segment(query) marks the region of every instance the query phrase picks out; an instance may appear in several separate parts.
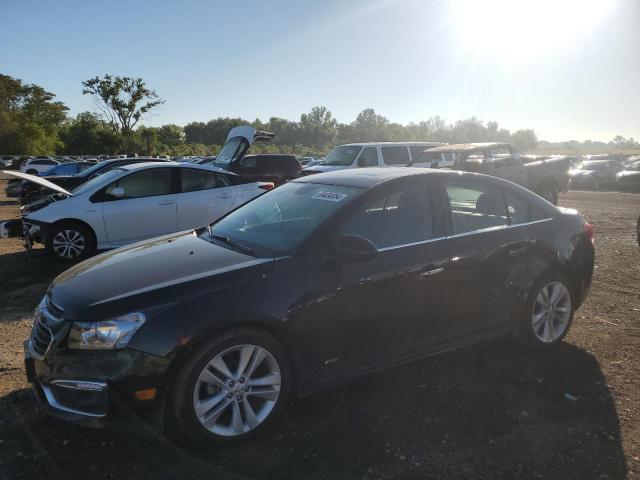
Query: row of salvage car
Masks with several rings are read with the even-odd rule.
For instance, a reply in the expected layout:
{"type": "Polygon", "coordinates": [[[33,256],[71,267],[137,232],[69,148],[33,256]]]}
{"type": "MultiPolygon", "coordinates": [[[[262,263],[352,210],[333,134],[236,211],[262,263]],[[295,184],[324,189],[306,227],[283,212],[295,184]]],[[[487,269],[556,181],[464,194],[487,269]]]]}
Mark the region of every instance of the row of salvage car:
{"type": "Polygon", "coordinates": [[[0,222],[0,238],[21,236],[30,252],[36,242],[44,245],[47,252],[65,262],[82,260],[99,251],[115,248],[165,234],[201,227],[278,185],[277,179],[288,181],[296,177],[352,168],[412,166],[450,169],[487,174],[508,180],[525,187],[556,205],[559,192],[565,191],[571,185],[580,186],[592,180],[597,188],[610,185],[610,171],[629,182],[640,180],[640,164],[631,163],[627,172],[615,161],[595,158],[571,168],[571,157],[561,156],[546,157],[518,156],[509,144],[492,142],[448,145],[431,142],[390,142],[338,145],[323,160],[298,171],[276,172],[257,172],[257,157],[244,155],[255,141],[270,141],[274,134],[258,131],[249,126],[240,126],[230,131],[225,144],[213,163],[201,165],[194,162],[174,162],[167,159],[149,158],[119,158],[81,166],[82,170],[75,175],[38,176],[24,172],[4,171],[19,179],[7,187],[8,195],[20,197],[22,218],[0,222]]]}

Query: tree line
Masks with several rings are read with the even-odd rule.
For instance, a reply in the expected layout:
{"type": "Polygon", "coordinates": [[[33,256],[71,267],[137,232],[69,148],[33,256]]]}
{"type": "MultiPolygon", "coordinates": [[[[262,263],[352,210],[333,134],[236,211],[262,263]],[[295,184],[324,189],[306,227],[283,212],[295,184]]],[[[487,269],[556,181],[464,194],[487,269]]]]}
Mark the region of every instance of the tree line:
{"type": "MultiPolygon", "coordinates": [[[[420,122],[404,125],[390,121],[370,108],[365,109],[350,123],[339,123],[325,106],[315,106],[297,121],[274,117],[267,120],[220,117],[206,122],[191,122],[184,126],[169,124],[158,127],[149,127],[142,124],[146,115],[164,103],[163,99],[141,79],[106,75],[82,81],[82,93],[93,97],[96,112],[83,112],[73,117],[67,116],[68,109],[62,102],[56,101],[54,94],[37,85],[24,83],[19,79],[0,74],[0,154],[79,154],[84,155],[130,153],[145,155],[207,155],[216,154],[225,140],[230,128],[248,123],[259,129],[275,133],[275,139],[269,144],[258,144],[253,147],[255,151],[314,155],[325,153],[335,144],[374,141],[437,141],[451,143],[499,141],[512,143],[519,151],[530,151],[540,144],[546,148],[580,148],[581,142],[554,144],[539,141],[533,129],[523,129],[512,132],[499,126],[497,122],[484,122],[474,117],[449,123],[439,116],[434,116],[420,122]]],[[[608,143],[590,142],[614,147],[631,149],[640,147],[636,141],[618,136],[608,143]]]]}

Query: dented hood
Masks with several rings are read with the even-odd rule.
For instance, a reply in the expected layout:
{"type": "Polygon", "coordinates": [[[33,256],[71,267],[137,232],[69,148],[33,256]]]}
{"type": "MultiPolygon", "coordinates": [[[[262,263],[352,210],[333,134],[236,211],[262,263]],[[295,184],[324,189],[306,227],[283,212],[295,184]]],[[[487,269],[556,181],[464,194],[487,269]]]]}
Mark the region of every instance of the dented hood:
{"type": "Polygon", "coordinates": [[[42,177],[30,174],[9,170],[3,170],[3,173],[25,180],[32,182],[50,189],[73,197],[73,194],[65,189],[42,177]]]}

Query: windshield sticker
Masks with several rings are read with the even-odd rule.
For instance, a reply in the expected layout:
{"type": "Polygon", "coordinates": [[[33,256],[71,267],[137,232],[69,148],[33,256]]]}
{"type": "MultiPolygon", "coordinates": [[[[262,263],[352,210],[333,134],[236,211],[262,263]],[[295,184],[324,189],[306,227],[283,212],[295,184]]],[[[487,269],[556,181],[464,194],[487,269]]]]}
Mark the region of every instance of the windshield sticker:
{"type": "Polygon", "coordinates": [[[312,199],[317,199],[330,201],[335,202],[339,202],[349,195],[343,193],[326,191],[318,192],[311,196],[312,199]]]}

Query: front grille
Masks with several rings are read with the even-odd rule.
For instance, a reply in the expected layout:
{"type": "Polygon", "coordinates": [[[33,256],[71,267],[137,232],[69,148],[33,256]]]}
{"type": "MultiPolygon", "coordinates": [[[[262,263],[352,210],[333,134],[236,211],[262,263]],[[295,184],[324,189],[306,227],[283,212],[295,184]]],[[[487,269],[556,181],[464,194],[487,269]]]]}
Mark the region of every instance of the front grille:
{"type": "Polygon", "coordinates": [[[35,319],[31,335],[31,350],[35,357],[39,359],[43,359],[53,341],[53,333],[49,327],[44,324],[45,320],[39,308],[36,312],[35,319]]]}
{"type": "Polygon", "coordinates": [[[35,358],[42,360],[46,355],[54,340],[56,333],[61,329],[62,321],[63,309],[55,304],[46,296],[36,310],[35,317],[30,339],[30,351],[35,358]]]}

